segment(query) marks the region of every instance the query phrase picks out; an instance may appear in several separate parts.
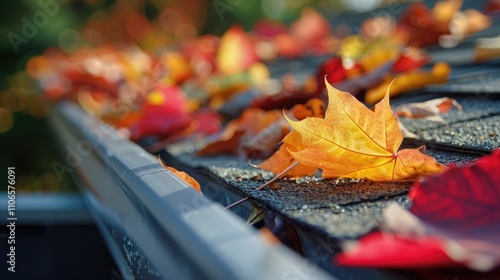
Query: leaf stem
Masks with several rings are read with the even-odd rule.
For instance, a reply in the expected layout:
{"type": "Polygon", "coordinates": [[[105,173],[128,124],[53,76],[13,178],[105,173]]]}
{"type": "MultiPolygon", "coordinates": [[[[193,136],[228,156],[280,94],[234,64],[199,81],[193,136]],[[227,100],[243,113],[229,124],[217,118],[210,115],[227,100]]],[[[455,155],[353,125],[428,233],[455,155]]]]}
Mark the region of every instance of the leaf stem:
{"type": "MultiPolygon", "coordinates": [[[[288,172],[293,168],[297,166],[299,163],[300,162],[296,161],[289,166],[270,180],[258,187],[254,190],[261,190],[284,175],[288,172]]],[[[246,197],[233,203],[225,207],[225,209],[230,209],[249,200],[249,197],[246,197]]]]}
{"type": "Polygon", "coordinates": [[[270,180],[262,185],[256,188],[256,190],[261,190],[275,181],[284,175],[288,172],[293,168],[299,164],[299,163],[300,162],[296,161],[289,166],[270,180]]]}
{"type": "Polygon", "coordinates": [[[249,197],[246,197],[233,203],[225,207],[225,209],[230,209],[249,200],[249,197]]]}

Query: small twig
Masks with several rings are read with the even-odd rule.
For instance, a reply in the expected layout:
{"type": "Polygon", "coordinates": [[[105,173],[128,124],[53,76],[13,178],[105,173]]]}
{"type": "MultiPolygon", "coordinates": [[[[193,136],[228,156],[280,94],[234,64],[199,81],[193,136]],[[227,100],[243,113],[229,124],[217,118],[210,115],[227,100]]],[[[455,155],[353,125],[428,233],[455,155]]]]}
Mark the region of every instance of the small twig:
{"type": "Polygon", "coordinates": [[[225,208],[225,209],[229,209],[233,208],[233,207],[243,203],[247,201],[248,199],[249,201],[249,197],[246,197],[242,199],[235,202],[231,204],[226,207],[225,208]]]}
{"type": "MultiPolygon", "coordinates": [[[[284,175],[288,172],[293,168],[297,166],[300,163],[297,161],[293,163],[273,178],[255,189],[259,191],[266,187],[284,175]]],[[[233,208],[233,207],[243,203],[250,199],[248,198],[250,197],[246,197],[233,203],[224,208],[226,209],[230,209],[233,208]]]]}
{"type": "Polygon", "coordinates": [[[299,162],[297,161],[293,163],[288,167],[282,171],[282,172],[278,174],[273,178],[267,182],[255,189],[256,190],[261,190],[284,175],[288,172],[293,168],[299,164],[299,162]]]}

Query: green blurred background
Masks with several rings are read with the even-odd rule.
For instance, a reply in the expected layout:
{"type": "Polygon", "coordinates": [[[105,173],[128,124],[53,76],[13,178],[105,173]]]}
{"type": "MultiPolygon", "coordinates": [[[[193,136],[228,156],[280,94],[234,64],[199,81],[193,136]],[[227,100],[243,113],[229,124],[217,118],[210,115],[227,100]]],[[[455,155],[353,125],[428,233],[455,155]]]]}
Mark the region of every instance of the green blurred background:
{"type": "MultiPolygon", "coordinates": [[[[72,190],[71,181],[66,177],[61,183],[54,177],[50,164],[57,159],[54,147],[50,143],[49,129],[43,117],[45,113],[45,108],[41,106],[40,99],[36,92],[36,88],[24,70],[27,60],[32,56],[40,53],[48,46],[57,44],[58,37],[65,28],[78,28],[85,15],[76,12],[71,5],[62,5],[56,2],[59,8],[58,12],[52,17],[48,17],[45,25],[40,24],[36,31],[35,36],[18,41],[16,35],[23,37],[23,25],[28,21],[33,22],[33,18],[36,13],[44,10],[36,0],[28,1],[13,1],[0,12],[0,17],[4,20],[0,25],[0,52],[2,64],[0,71],[0,137],[1,156],[0,161],[0,172],[6,171],[8,166],[16,167],[17,179],[16,186],[18,190],[31,191],[49,191],[72,190]]],[[[1,189],[6,189],[6,184],[1,184],[1,189]]],[[[40,17],[40,23],[44,23],[44,17],[40,17]]]]}

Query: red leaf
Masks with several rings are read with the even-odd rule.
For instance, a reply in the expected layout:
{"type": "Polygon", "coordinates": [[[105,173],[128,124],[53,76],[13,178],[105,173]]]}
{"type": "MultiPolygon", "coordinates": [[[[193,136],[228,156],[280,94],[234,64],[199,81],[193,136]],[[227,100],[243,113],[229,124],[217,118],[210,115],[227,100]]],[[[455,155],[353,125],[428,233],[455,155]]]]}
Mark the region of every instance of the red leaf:
{"type": "Polygon", "coordinates": [[[358,266],[381,267],[404,268],[438,267],[447,266],[458,266],[455,262],[448,257],[446,253],[442,250],[442,243],[440,239],[435,237],[426,237],[418,239],[408,239],[395,235],[376,232],[361,238],[354,249],[342,253],[336,256],[335,261],[339,265],[358,266]]]}
{"type": "Polygon", "coordinates": [[[425,65],[429,62],[429,56],[424,50],[412,47],[406,47],[402,52],[400,56],[393,65],[392,70],[393,73],[400,73],[409,71],[415,69],[419,68],[425,65]]]}
{"type": "Polygon", "coordinates": [[[187,106],[187,100],[183,93],[178,87],[164,86],[159,86],[158,88],[148,94],[142,105],[142,117],[131,129],[131,138],[135,140],[148,136],[159,136],[160,138],[164,138],[172,136],[189,127],[192,118],[188,115],[187,106]]]}
{"type": "Polygon", "coordinates": [[[201,134],[203,135],[216,133],[220,131],[222,126],[220,118],[222,118],[218,114],[212,111],[208,110],[201,110],[194,113],[193,118],[191,125],[195,124],[195,130],[190,132],[193,134],[201,134]]]}
{"type": "Polygon", "coordinates": [[[318,91],[325,89],[324,82],[325,76],[330,84],[338,83],[346,79],[347,75],[347,71],[344,67],[342,63],[342,58],[335,56],[328,59],[320,65],[318,70],[316,74],[316,79],[318,87],[318,91]]]}
{"type": "Polygon", "coordinates": [[[479,271],[488,271],[496,267],[500,262],[500,204],[500,148],[491,154],[480,159],[473,165],[460,168],[452,167],[440,175],[430,176],[414,185],[409,195],[413,199],[412,214],[396,205],[387,208],[384,214],[384,225],[397,235],[385,235],[378,233],[368,235],[359,240],[358,246],[339,255],[336,260],[339,264],[355,266],[398,267],[413,267],[420,266],[431,267],[452,265],[450,263],[462,264],[479,271]]]}
{"type": "Polygon", "coordinates": [[[272,38],[281,34],[285,34],[288,32],[288,28],[282,23],[281,22],[269,19],[259,19],[254,25],[253,29],[253,33],[264,38],[268,38],[268,39],[272,38]]]}
{"type": "Polygon", "coordinates": [[[482,158],[475,164],[467,167],[449,169],[440,176],[432,176],[414,185],[409,195],[413,200],[413,207],[409,210],[422,221],[440,231],[445,232],[450,238],[486,240],[496,244],[500,244],[500,172],[500,149],[497,149],[493,154],[482,158]]]}

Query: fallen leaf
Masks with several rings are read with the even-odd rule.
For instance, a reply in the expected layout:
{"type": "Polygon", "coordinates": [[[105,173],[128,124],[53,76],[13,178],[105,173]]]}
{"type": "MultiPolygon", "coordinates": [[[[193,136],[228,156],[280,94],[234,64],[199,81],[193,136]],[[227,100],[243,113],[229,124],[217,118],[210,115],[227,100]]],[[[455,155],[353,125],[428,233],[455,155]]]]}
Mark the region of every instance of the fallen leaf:
{"type": "Polygon", "coordinates": [[[252,45],[248,36],[240,25],[234,25],[221,37],[216,59],[218,70],[225,74],[233,74],[238,73],[247,69],[255,62],[258,61],[258,57],[252,45]]]}
{"type": "Polygon", "coordinates": [[[463,2],[463,0],[447,0],[445,1],[440,1],[436,2],[436,3],[432,9],[432,17],[437,21],[439,26],[444,26],[444,28],[449,28],[447,25],[449,24],[453,17],[455,13],[459,12],[462,6],[463,2]]]}
{"type": "Polygon", "coordinates": [[[261,94],[260,90],[252,89],[251,90],[237,94],[228,99],[217,111],[228,119],[235,119],[240,116],[243,111],[250,106],[251,102],[261,94]]]}
{"type": "Polygon", "coordinates": [[[324,118],[326,107],[325,103],[321,100],[317,98],[313,98],[308,101],[304,104],[298,104],[294,106],[291,110],[291,115],[292,113],[293,117],[299,120],[305,119],[305,118],[309,117],[324,118]]]}
{"type": "MultiPolygon", "coordinates": [[[[296,152],[304,149],[305,147],[302,143],[300,135],[296,131],[292,131],[283,139],[282,144],[276,152],[268,159],[257,166],[258,167],[272,172],[278,174],[296,161],[290,152],[291,151],[296,152]]],[[[312,99],[304,105],[298,104],[292,110],[292,114],[295,118],[300,120],[309,117],[323,118],[325,113],[325,106],[324,102],[318,99],[312,99]]],[[[313,167],[302,164],[298,164],[298,165],[286,173],[283,177],[295,178],[314,175],[318,169],[317,167],[313,167]]],[[[289,127],[288,122],[285,126],[289,127]]]]}
{"type": "Polygon", "coordinates": [[[252,137],[265,128],[274,123],[282,117],[282,112],[278,110],[266,111],[256,108],[247,108],[239,118],[231,121],[227,124],[225,129],[217,140],[209,144],[204,148],[198,152],[198,155],[208,155],[220,153],[228,153],[241,156],[240,145],[243,139],[252,137]]]}
{"type": "Polygon", "coordinates": [[[362,238],[355,245],[336,257],[337,264],[360,266],[391,267],[437,267],[463,265],[478,271],[489,271],[500,265],[500,204],[500,177],[498,173],[500,166],[500,148],[492,154],[481,158],[473,165],[465,167],[453,167],[439,175],[429,176],[422,181],[415,183],[409,195],[414,200],[409,212],[395,203],[390,204],[384,211],[383,229],[391,230],[391,233],[372,233],[362,238]],[[431,255],[433,260],[429,261],[431,255]]]}
{"type": "Polygon", "coordinates": [[[217,36],[208,34],[200,37],[195,40],[190,41],[184,43],[181,47],[181,51],[184,56],[190,60],[194,74],[201,77],[209,75],[216,70],[216,56],[219,45],[219,39],[217,36]]]}
{"type": "MultiPolygon", "coordinates": [[[[290,126],[286,121],[281,110],[276,110],[266,111],[256,108],[247,108],[238,119],[230,121],[219,138],[198,152],[198,155],[207,155],[221,153],[227,153],[248,158],[258,158],[267,157],[276,151],[279,144],[283,139],[291,130],[290,126]]],[[[289,112],[296,118],[301,119],[310,116],[322,117],[324,115],[325,105],[320,99],[313,99],[304,104],[299,104],[293,107],[289,112]]]]}
{"type": "Polygon", "coordinates": [[[335,56],[328,59],[321,64],[318,68],[316,75],[315,75],[319,91],[324,89],[323,82],[326,76],[329,83],[337,83],[342,81],[347,78],[347,71],[344,67],[343,63],[342,58],[338,56],[335,56]]]}
{"type": "MultiPolygon", "coordinates": [[[[376,181],[413,179],[421,175],[441,172],[444,168],[432,158],[423,154],[417,149],[406,149],[398,151],[404,136],[398,126],[397,120],[390,108],[388,90],[385,98],[375,106],[372,110],[367,108],[347,92],[338,91],[327,83],[329,102],[324,119],[316,118],[307,118],[301,121],[288,120],[293,129],[300,135],[301,143],[297,145],[298,151],[290,151],[293,157],[302,164],[313,167],[322,168],[324,178],[364,178],[376,181]]],[[[290,145],[295,134],[290,134],[283,140],[290,145]]]]}
{"type": "Polygon", "coordinates": [[[335,264],[347,266],[368,267],[414,268],[452,266],[459,266],[448,257],[441,247],[442,243],[439,238],[408,239],[400,236],[380,232],[376,232],[368,235],[351,245],[344,252],[337,255],[334,259],[335,264]]]}
{"type": "Polygon", "coordinates": [[[365,103],[373,104],[381,100],[385,95],[387,88],[391,85],[390,97],[399,95],[409,91],[416,90],[432,84],[442,84],[447,82],[451,71],[450,67],[447,63],[441,62],[437,62],[433,67],[431,71],[414,70],[409,72],[403,73],[395,77],[390,77],[376,87],[370,89],[366,92],[365,99],[365,103]]]}
{"type": "Polygon", "coordinates": [[[289,58],[296,58],[304,53],[305,46],[300,43],[299,39],[289,34],[285,33],[283,34],[279,34],[275,36],[272,40],[273,45],[275,48],[278,56],[289,58]]]}
{"type": "Polygon", "coordinates": [[[447,26],[441,26],[433,16],[431,9],[430,10],[424,2],[415,2],[410,5],[402,15],[399,22],[398,27],[407,37],[407,42],[418,42],[420,45],[425,46],[437,44],[441,35],[449,31],[447,26]]]}
{"type": "Polygon", "coordinates": [[[391,70],[394,73],[401,73],[420,68],[428,63],[430,59],[426,51],[422,49],[414,47],[407,47],[402,50],[399,58],[395,61],[393,66],[391,70]]]}
{"type": "Polygon", "coordinates": [[[398,117],[403,117],[415,119],[425,118],[426,119],[446,123],[446,121],[439,115],[449,111],[454,107],[461,111],[462,107],[456,100],[446,97],[442,97],[444,98],[439,98],[430,100],[425,102],[404,104],[395,108],[394,111],[398,117]]]}
{"type": "Polygon", "coordinates": [[[353,95],[357,96],[365,90],[372,88],[380,84],[384,79],[391,69],[393,62],[389,62],[380,66],[357,77],[353,78],[347,79],[338,83],[334,83],[333,86],[339,90],[349,92],[353,95]]]}
{"type": "Polygon", "coordinates": [[[249,225],[253,225],[257,223],[265,220],[265,214],[261,207],[253,206],[249,215],[247,219],[247,224],[249,225]]]}
{"type": "Polygon", "coordinates": [[[187,99],[182,91],[178,87],[168,86],[158,86],[158,88],[147,94],[141,108],[142,113],[139,120],[130,128],[131,134],[131,139],[136,140],[150,136],[155,136],[161,138],[165,138],[174,136],[178,133],[189,127],[192,120],[187,108],[187,99]]]}
{"type": "Polygon", "coordinates": [[[276,246],[280,244],[281,243],[279,239],[268,229],[265,227],[263,227],[259,229],[259,232],[262,239],[265,243],[272,246],[276,246]]]}
{"type": "Polygon", "coordinates": [[[264,18],[256,21],[253,27],[253,33],[261,37],[265,38],[270,39],[280,34],[284,34],[288,32],[288,29],[286,25],[279,21],[266,18],[264,18]]]}
{"type": "Polygon", "coordinates": [[[274,153],[278,147],[279,144],[282,140],[291,130],[291,129],[284,117],[279,119],[272,124],[262,130],[255,135],[245,138],[239,143],[239,148],[246,154],[247,158],[263,158],[268,157],[274,153]]]}
{"type": "Polygon", "coordinates": [[[172,167],[163,165],[165,168],[174,174],[193,188],[200,193],[201,193],[201,191],[200,184],[193,178],[186,173],[182,171],[178,171],[178,170],[172,167]]]}
{"type": "MultiPolygon", "coordinates": [[[[274,153],[278,147],[279,144],[283,139],[291,130],[291,128],[283,115],[281,118],[252,137],[245,139],[241,144],[241,149],[245,151],[248,157],[252,155],[259,158],[268,157],[274,153]]],[[[296,119],[301,120],[307,117],[315,117],[324,118],[325,106],[324,102],[315,98],[310,100],[305,104],[297,104],[287,113],[292,115],[296,119]]]]}
{"type": "MultiPolygon", "coordinates": [[[[435,226],[447,228],[451,230],[460,229],[473,230],[472,226],[492,226],[491,230],[500,230],[500,173],[500,149],[496,149],[491,155],[482,157],[474,165],[463,167],[453,167],[438,176],[431,176],[422,181],[415,184],[409,194],[414,203],[411,212],[425,222],[435,226]],[[457,224],[451,228],[442,222],[449,218],[458,219],[457,224]],[[438,210],[441,215],[434,215],[438,210]]],[[[494,231],[476,232],[490,237],[494,231]]],[[[494,237],[500,245],[500,233],[494,237]]],[[[470,234],[476,234],[472,230],[470,234]]]]}
{"type": "MultiPolygon", "coordinates": [[[[278,174],[287,168],[297,160],[294,157],[290,152],[296,152],[305,149],[305,147],[302,143],[300,134],[295,131],[291,131],[285,138],[282,144],[276,152],[268,159],[257,166],[262,169],[270,171],[276,174],[278,174]]],[[[310,176],[315,174],[318,169],[317,167],[305,165],[306,164],[299,164],[293,168],[284,175],[284,177],[295,178],[306,176],[310,176]]]]}
{"type": "Polygon", "coordinates": [[[222,126],[220,121],[221,117],[216,113],[210,110],[198,110],[191,115],[193,115],[191,124],[192,128],[189,132],[189,136],[198,135],[202,135],[213,134],[220,131],[222,126]]]}
{"type": "Polygon", "coordinates": [[[391,68],[388,69],[391,70],[396,60],[401,54],[400,46],[395,45],[391,45],[388,41],[383,41],[383,47],[379,45],[380,46],[375,46],[375,49],[364,51],[362,56],[358,58],[358,60],[365,72],[369,72],[381,67],[382,66],[389,63],[391,64],[391,68]]]}
{"type": "Polygon", "coordinates": [[[188,79],[193,75],[193,71],[189,61],[185,56],[178,52],[166,52],[160,56],[160,61],[168,71],[168,75],[162,79],[175,84],[179,84],[184,82],[188,79]]]}
{"type": "Polygon", "coordinates": [[[318,91],[314,93],[307,93],[304,89],[300,89],[290,90],[284,89],[278,93],[268,96],[263,96],[255,98],[251,103],[251,107],[256,107],[264,110],[283,109],[288,109],[292,108],[295,104],[302,104],[306,103],[309,99],[316,98],[323,99],[324,95],[322,91],[318,91]]]}
{"type": "Polygon", "coordinates": [[[468,265],[479,270],[488,270],[500,263],[500,176],[498,172],[500,168],[500,149],[496,149],[491,155],[483,157],[474,165],[459,168],[455,167],[448,170],[440,176],[433,176],[414,185],[409,195],[413,201],[413,205],[410,211],[424,223],[429,233],[438,235],[444,238],[450,238],[464,249],[468,253],[463,258],[468,261],[468,265]]]}
{"type": "Polygon", "coordinates": [[[290,35],[297,39],[298,44],[303,46],[314,53],[319,54],[324,54],[326,50],[324,48],[323,43],[325,39],[329,36],[332,28],[327,19],[315,10],[311,8],[304,8],[301,12],[300,18],[299,18],[291,24],[289,29],[290,35]]]}

